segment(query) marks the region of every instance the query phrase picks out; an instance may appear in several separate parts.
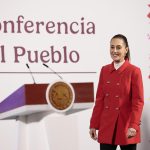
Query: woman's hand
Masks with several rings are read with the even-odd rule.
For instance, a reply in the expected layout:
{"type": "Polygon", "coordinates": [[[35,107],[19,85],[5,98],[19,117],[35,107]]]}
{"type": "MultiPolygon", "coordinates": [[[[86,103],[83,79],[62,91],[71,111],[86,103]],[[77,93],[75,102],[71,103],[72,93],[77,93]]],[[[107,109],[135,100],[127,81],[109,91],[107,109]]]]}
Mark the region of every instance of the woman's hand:
{"type": "Polygon", "coordinates": [[[91,128],[89,132],[90,135],[93,140],[97,140],[97,136],[96,129],[92,128],[91,128]]]}
{"type": "Polygon", "coordinates": [[[136,130],[133,128],[128,128],[127,134],[127,138],[130,138],[136,136],[136,130]]]}

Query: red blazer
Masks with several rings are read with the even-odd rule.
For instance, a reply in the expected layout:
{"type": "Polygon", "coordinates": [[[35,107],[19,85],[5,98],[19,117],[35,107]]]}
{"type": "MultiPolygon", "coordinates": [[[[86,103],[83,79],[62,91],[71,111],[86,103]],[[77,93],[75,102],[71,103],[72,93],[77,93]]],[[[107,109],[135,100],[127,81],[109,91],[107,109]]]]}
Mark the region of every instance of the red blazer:
{"type": "Polygon", "coordinates": [[[96,96],[96,100],[91,119],[90,124],[90,128],[94,128],[98,130],[99,130],[98,135],[98,142],[103,143],[110,144],[123,145],[139,143],[140,141],[140,120],[142,112],[144,102],[143,93],[143,88],[142,77],[141,72],[139,68],[131,64],[130,64],[128,60],[126,60],[124,64],[117,70],[114,68],[114,64],[113,63],[102,67],[100,75],[98,87],[96,96]],[[130,127],[135,128],[137,131],[136,137],[128,138],[126,136],[127,131],[130,127]],[[115,138],[112,137],[115,135],[115,138]]]}

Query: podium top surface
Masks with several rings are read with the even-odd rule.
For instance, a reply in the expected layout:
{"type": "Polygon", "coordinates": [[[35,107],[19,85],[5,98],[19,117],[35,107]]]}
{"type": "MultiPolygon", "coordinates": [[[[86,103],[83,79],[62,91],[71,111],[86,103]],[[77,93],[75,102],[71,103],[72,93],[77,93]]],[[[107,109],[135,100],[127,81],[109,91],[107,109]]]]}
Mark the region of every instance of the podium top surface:
{"type": "MultiPolygon", "coordinates": [[[[0,113],[2,113],[13,109],[27,105],[38,105],[47,104],[46,97],[46,90],[49,84],[25,84],[19,88],[11,94],[5,99],[0,103],[0,113]]],[[[94,86],[92,82],[88,82],[86,83],[71,83],[75,92],[75,102],[73,103],[87,103],[94,102],[94,86]]]]}

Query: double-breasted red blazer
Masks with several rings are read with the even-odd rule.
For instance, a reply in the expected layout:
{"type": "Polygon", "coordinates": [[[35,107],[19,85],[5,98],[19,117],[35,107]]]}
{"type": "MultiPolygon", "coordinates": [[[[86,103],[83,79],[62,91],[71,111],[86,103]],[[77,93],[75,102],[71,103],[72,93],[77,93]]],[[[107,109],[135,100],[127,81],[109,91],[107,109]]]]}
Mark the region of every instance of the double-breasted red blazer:
{"type": "Polygon", "coordinates": [[[113,63],[102,67],[100,74],[98,86],[97,91],[95,104],[90,122],[90,128],[94,128],[98,130],[98,142],[101,143],[121,145],[124,145],[138,143],[140,142],[140,120],[142,112],[144,102],[143,93],[143,88],[142,77],[141,72],[139,68],[131,64],[130,64],[128,60],[126,60],[122,66],[118,69],[116,70],[113,63]],[[135,128],[137,132],[136,136],[131,138],[127,138],[126,136],[128,128],[135,128]]]}

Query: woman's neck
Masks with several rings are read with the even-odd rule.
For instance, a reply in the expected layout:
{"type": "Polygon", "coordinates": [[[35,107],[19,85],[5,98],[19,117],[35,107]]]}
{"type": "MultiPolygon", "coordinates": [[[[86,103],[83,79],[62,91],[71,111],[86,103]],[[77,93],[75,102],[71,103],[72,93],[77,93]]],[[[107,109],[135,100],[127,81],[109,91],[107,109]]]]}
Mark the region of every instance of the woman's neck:
{"type": "Polygon", "coordinates": [[[122,61],[114,61],[115,64],[121,64],[125,62],[124,58],[122,61]]]}
{"type": "Polygon", "coordinates": [[[114,67],[116,70],[120,68],[125,61],[124,59],[123,61],[119,62],[116,63],[114,60],[114,67]]]}

